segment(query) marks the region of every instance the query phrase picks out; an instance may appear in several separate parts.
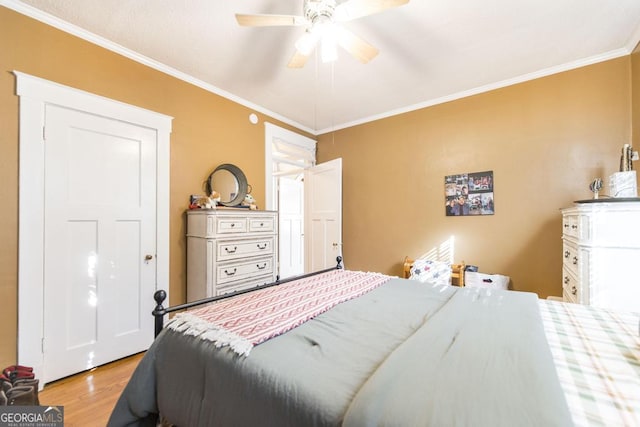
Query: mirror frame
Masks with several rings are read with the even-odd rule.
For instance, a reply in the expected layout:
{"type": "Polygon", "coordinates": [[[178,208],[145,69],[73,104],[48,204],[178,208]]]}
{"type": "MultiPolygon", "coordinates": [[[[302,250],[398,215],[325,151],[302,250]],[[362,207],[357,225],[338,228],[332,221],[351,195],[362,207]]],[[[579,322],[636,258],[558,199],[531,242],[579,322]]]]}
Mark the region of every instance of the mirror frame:
{"type": "Polygon", "coordinates": [[[248,185],[246,177],[240,168],[232,164],[221,164],[210,174],[207,180],[207,195],[210,195],[215,188],[212,184],[213,176],[218,170],[225,170],[231,173],[235,178],[238,186],[238,190],[236,196],[228,202],[217,202],[221,205],[229,207],[239,206],[244,200],[248,191],[248,185]]]}

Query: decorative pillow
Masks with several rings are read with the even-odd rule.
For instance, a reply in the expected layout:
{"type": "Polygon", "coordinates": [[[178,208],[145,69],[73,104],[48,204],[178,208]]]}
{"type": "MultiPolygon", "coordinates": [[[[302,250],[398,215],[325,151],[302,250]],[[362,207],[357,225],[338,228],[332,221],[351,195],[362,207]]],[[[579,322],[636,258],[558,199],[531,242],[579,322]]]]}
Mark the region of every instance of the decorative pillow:
{"type": "Polygon", "coordinates": [[[417,259],[411,268],[410,273],[410,279],[422,282],[427,282],[439,285],[449,285],[451,281],[451,272],[452,272],[450,264],[444,262],[424,259],[417,259]]]}

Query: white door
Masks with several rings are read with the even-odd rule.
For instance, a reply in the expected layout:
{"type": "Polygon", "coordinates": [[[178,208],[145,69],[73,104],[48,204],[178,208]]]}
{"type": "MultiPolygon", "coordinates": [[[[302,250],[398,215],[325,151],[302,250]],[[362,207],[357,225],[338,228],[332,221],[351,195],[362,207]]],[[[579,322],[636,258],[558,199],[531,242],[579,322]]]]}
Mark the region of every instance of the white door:
{"type": "Polygon", "coordinates": [[[279,201],[278,205],[279,221],[279,249],[280,277],[283,278],[304,274],[304,182],[293,177],[288,177],[284,176],[279,178],[279,186],[278,193],[279,201]]]}
{"type": "Polygon", "coordinates": [[[45,132],[44,327],[44,383],[147,349],[153,339],[152,296],[156,281],[156,131],[120,121],[59,107],[47,106],[45,132]]]}
{"type": "Polygon", "coordinates": [[[342,255],[342,158],[334,160],[314,166],[305,171],[305,228],[306,256],[305,268],[306,272],[310,272],[332,267],[336,265],[336,257],[342,255]]]}

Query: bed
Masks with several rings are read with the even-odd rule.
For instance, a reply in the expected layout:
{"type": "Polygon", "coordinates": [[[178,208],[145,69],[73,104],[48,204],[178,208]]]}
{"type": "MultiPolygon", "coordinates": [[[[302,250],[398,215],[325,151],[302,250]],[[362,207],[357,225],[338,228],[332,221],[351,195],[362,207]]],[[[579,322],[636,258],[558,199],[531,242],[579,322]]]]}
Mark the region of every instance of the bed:
{"type": "Polygon", "coordinates": [[[160,420],[180,426],[310,426],[529,425],[640,425],[640,343],[637,314],[608,312],[584,306],[538,300],[536,294],[438,285],[369,273],[335,270],[236,296],[175,316],[160,333],[138,366],[114,408],[109,426],[154,425],[160,420]],[[272,298],[280,305],[291,293],[303,307],[294,309],[299,318],[288,320],[294,327],[256,344],[236,338],[264,334],[262,320],[233,334],[204,319],[208,316],[220,316],[218,306],[243,307],[225,318],[224,325],[234,324],[253,310],[271,310],[262,300],[272,298]],[[335,283],[347,283],[344,301],[330,296],[331,303],[321,309],[306,306],[314,289],[333,289],[335,283]],[[356,289],[356,281],[370,287],[356,289]]]}

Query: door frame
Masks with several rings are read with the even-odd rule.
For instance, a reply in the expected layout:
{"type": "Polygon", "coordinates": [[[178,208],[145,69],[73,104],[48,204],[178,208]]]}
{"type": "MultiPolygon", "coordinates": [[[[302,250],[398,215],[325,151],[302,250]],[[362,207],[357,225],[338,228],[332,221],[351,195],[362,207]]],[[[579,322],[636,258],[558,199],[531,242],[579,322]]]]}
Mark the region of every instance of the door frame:
{"type": "MultiPolygon", "coordinates": [[[[265,205],[266,210],[280,210],[277,206],[278,192],[279,190],[273,175],[273,167],[272,144],[275,138],[309,149],[316,150],[316,145],[317,141],[307,137],[265,121],[264,125],[265,129],[265,205]]],[[[280,275],[280,251],[283,249],[278,244],[277,265],[277,274],[280,275]]],[[[306,214],[303,210],[303,225],[306,218],[306,214]]],[[[307,254],[304,253],[305,265],[307,254]]],[[[305,184],[304,192],[306,193],[307,189],[305,184]]],[[[278,215],[278,222],[280,220],[278,215]]]]}
{"type": "Polygon", "coordinates": [[[312,139],[265,121],[264,125],[265,127],[265,198],[266,210],[275,210],[274,202],[276,189],[273,182],[273,171],[272,142],[275,139],[281,139],[294,144],[304,147],[315,149],[316,145],[316,141],[312,139]]]}
{"type": "Polygon", "coordinates": [[[18,349],[17,359],[19,364],[33,366],[40,377],[43,368],[44,354],[44,213],[45,120],[45,105],[56,105],[118,120],[155,130],[157,134],[156,211],[156,287],[169,292],[169,200],[170,137],[172,117],[106,98],[17,71],[12,71],[16,78],[16,93],[19,97],[19,209],[18,288],[18,349]]]}

